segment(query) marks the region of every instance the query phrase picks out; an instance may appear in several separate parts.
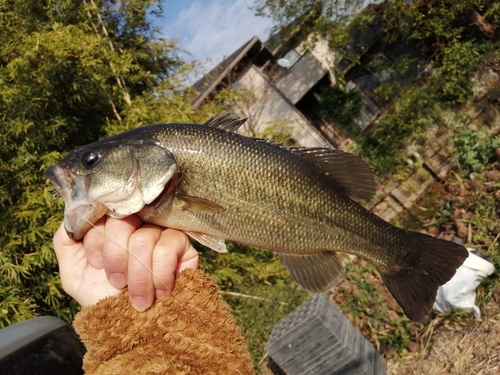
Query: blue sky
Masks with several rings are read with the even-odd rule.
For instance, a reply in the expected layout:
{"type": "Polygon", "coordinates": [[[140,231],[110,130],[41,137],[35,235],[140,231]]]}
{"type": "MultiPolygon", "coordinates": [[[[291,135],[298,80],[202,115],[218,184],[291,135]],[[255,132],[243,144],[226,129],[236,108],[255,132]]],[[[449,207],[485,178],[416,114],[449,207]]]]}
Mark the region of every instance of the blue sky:
{"type": "Polygon", "coordinates": [[[267,40],[273,24],[271,19],[255,16],[253,11],[248,7],[253,5],[254,0],[162,0],[164,11],[163,18],[156,22],[162,29],[162,34],[167,38],[174,38],[180,40],[180,47],[191,54],[195,60],[202,62],[208,59],[212,60],[207,65],[207,69],[212,67],[256,35],[263,41],[267,40]]]}

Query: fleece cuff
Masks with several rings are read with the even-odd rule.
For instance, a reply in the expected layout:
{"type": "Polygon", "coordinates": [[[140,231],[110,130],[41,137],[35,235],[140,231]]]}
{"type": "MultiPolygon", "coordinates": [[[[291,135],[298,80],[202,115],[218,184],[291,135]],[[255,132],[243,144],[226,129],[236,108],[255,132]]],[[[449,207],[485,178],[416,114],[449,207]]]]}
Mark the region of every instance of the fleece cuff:
{"type": "Polygon", "coordinates": [[[83,366],[85,374],[254,374],[253,365],[247,348],[240,331],[225,302],[220,298],[215,280],[202,271],[185,270],[178,275],[173,292],[144,312],[138,312],[133,309],[126,293],[100,300],[96,305],[85,307],[75,318],[73,326],[87,349],[83,366]]]}

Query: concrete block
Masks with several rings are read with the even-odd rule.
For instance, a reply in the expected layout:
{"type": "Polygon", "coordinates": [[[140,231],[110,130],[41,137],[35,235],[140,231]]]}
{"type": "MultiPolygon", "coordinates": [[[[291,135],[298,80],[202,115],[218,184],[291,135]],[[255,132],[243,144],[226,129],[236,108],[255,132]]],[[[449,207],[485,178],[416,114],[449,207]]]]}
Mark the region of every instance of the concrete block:
{"type": "Polygon", "coordinates": [[[287,375],[302,375],[306,374],[325,375],[346,375],[350,374],[363,375],[381,375],[386,374],[385,362],[377,351],[332,302],[326,295],[320,294],[314,296],[299,307],[275,325],[266,346],[266,350],[271,357],[287,375]]]}

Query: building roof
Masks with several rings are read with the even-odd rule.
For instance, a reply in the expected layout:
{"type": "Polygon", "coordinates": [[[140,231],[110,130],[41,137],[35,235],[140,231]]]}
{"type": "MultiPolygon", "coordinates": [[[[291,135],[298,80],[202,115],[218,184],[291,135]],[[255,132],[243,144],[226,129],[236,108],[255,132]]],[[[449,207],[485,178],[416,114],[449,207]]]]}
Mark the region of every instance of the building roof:
{"type": "Polygon", "coordinates": [[[261,43],[258,37],[255,36],[247,42],[241,47],[225,59],[209,72],[200,79],[192,86],[199,94],[196,98],[193,99],[192,104],[196,107],[201,104],[206,97],[217,87],[226,76],[239,62],[256,43],[261,43]]]}
{"type": "Polygon", "coordinates": [[[192,101],[193,106],[196,107],[200,105],[210,93],[213,93],[217,87],[256,44],[264,46],[269,55],[273,56],[278,53],[279,49],[289,44],[297,44],[304,36],[300,35],[300,29],[299,25],[315,21],[318,16],[318,4],[312,6],[309,10],[293,21],[289,24],[283,27],[277,32],[270,36],[266,42],[262,43],[259,38],[255,36],[220,63],[207,74],[200,79],[192,86],[199,94],[192,101]]]}

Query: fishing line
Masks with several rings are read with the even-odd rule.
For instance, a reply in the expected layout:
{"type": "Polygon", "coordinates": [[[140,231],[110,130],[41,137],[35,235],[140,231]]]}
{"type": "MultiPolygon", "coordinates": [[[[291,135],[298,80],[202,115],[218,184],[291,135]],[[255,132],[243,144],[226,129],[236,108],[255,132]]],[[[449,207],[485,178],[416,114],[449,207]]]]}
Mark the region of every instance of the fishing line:
{"type": "Polygon", "coordinates": [[[174,295],[172,290],[164,283],[162,281],[159,277],[154,274],[153,270],[132,251],[124,244],[120,242],[117,238],[110,234],[99,228],[87,219],[78,208],[77,213],[88,223],[97,230],[100,235],[104,238],[106,237],[111,239],[114,243],[124,248],[149,271],[154,278],[171,294],[173,298],[179,302],[194,318],[198,323],[207,328],[207,331],[210,331],[208,326],[200,320],[194,312],[184,303],[178,297],[174,295]]]}

